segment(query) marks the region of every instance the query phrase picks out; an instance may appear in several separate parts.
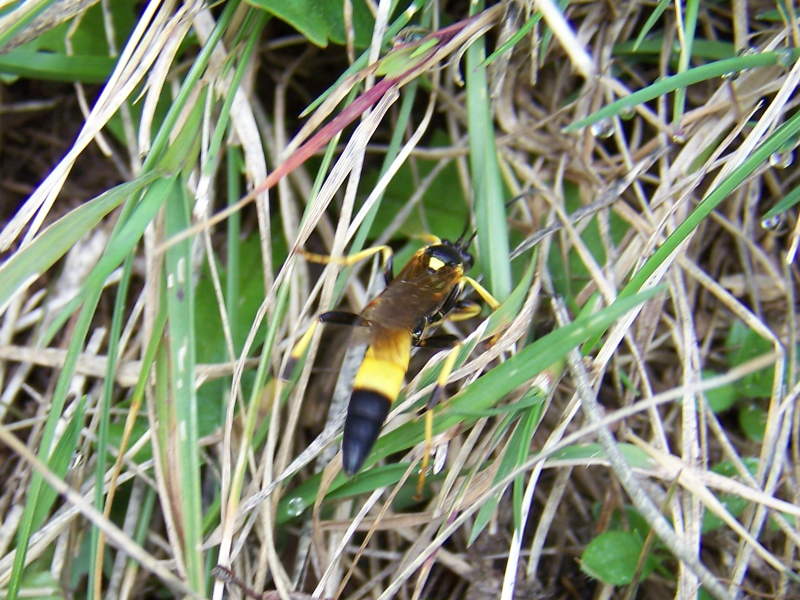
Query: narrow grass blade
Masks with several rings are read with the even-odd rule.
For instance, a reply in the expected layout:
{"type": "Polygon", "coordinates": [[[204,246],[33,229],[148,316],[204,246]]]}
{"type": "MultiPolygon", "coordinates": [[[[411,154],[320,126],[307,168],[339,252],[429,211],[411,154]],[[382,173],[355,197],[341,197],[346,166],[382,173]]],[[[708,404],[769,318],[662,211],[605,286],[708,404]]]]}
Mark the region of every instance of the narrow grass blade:
{"type": "Polygon", "coordinates": [[[499,167],[488,85],[484,64],[485,56],[484,39],[480,38],[469,47],[466,54],[467,74],[467,115],[469,135],[470,154],[478,246],[481,271],[485,274],[489,289],[500,301],[510,294],[512,286],[508,236],[505,212],[504,192],[499,167]]]}
{"type": "Polygon", "coordinates": [[[158,175],[150,172],[133,181],[122,184],[72,210],[39,234],[29,246],[17,252],[0,267],[0,313],[4,309],[6,304],[25,284],[44,272],[67,253],[80,239],[94,228],[102,219],[126,200],[157,179],[158,175]]]}
{"type": "Polygon", "coordinates": [[[628,109],[686,86],[730,73],[735,73],[750,68],[766,67],[784,63],[787,59],[796,60],[800,55],[800,50],[793,50],[791,58],[780,52],[768,52],[726,59],[691,69],[679,74],[659,80],[655,83],[616,101],[565,128],[564,132],[571,132],[576,131],[602,120],[616,116],[628,109]]]}

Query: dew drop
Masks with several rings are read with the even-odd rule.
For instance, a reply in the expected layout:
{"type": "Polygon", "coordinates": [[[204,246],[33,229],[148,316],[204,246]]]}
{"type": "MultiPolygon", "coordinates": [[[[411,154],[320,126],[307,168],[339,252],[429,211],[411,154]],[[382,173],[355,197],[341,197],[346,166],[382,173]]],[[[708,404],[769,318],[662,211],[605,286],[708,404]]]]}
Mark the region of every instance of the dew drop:
{"type": "Polygon", "coordinates": [[[671,133],[671,139],[673,143],[682,145],[686,143],[687,140],[686,131],[680,128],[675,128],[671,133]]]}
{"type": "Polygon", "coordinates": [[[298,516],[304,512],[305,508],[305,503],[301,497],[291,497],[287,502],[287,513],[291,516],[298,516]]]}
{"type": "Polygon", "coordinates": [[[624,120],[630,120],[635,116],[636,112],[634,107],[625,107],[620,113],[620,117],[624,120]]]}
{"type": "Polygon", "coordinates": [[[591,132],[595,137],[604,138],[608,138],[612,136],[614,132],[614,121],[610,118],[605,118],[598,121],[591,126],[591,132]]]}
{"type": "Polygon", "coordinates": [[[768,217],[763,218],[760,223],[762,228],[766,230],[773,231],[780,229],[784,221],[784,217],[783,212],[775,215],[768,217]]]}
{"type": "Polygon", "coordinates": [[[771,154],[769,158],[769,164],[772,166],[780,169],[784,169],[790,166],[794,160],[794,153],[791,151],[778,151],[771,154]]]}
{"type": "Polygon", "coordinates": [[[787,48],[784,48],[776,50],[777,60],[778,64],[788,69],[793,66],[797,58],[793,49],[787,48]]]}
{"type": "Polygon", "coordinates": [[[422,27],[417,27],[411,26],[403,29],[393,38],[393,44],[395,47],[413,43],[422,40],[430,31],[422,27]]]}

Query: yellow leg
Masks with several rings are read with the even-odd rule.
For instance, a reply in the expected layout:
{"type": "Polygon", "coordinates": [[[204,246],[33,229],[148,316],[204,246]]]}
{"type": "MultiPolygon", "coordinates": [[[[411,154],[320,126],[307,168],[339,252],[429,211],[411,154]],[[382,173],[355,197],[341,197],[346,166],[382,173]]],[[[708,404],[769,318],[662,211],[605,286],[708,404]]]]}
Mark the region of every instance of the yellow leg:
{"type": "Polygon", "coordinates": [[[468,276],[465,276],[461,279],[465,282],[470,284],[492,310],[496,310],[500,304],[480,283],[468,276]]]}
{"type": "Polygon", "coordinates": [[[432,234],[427,234],[423,233],[421,234],[416,234],[410,237],[418,239],[424,242],[429,245],[437,245],[442,243],[442,239],[432,234]]]}
{"type": "MultiPolygon", "coordinates": [[[[427,404],[425,416],[425,443],[417,486],[417,497],[421,498],[425,483],[432,450],[433,424],[433,409],[441,400],[448,379],[455,365],[462,344],[458,343],[453,348],[444,361],[437,379],[436,385],[427,404]]],[[[482,285],[470,277],[464,275],[461,282],[468,283],[475,290],[492,310],[496,310],[501,304],[482,285]]],[[[476,303],[446,316],[446,320],[458,321],[473,317],[480,313],[480,306],[476,303]]]]}
{"type": "Polygon", "coordinates": [[[446,321],[457,322],[467,320],[475,317],[479,315],[481,311],[481,305],[476,302],[465,302],[461,301],[446,317],[446,321]]]}
{"type": "Polygon", "coordinates": [[[432,451],[433,423],[433,409],[440,401],[449,377],[452,372],[460,350],[462,346],[458,342],[444,360],[434,389],[428,401],[426,409],[424,426],[425,436],[425,443],[424,448],[417,485],[417,497],[421,498],[425,483],[430,461],[430,456],[432,451]]]}
{"type": "Polygon", "coordinates": [[[423,497],[423,492],[430,461],[430,456],[432,449],[433,423],[433,410],[427,410],[425,416],[425,438],[423,456],[421,462],[417,484],[416,497],[420,499],[423,497]]]}
{"type": "Polygon", "coordinates": [[[386,245],[381,245],[365,249],[351,255],[338,257],[313,253],[300,249],[298,251],[307,261],[325,264],[332,263],[344,265],[352,265],[356,263],[380,252],[382,255],[382,260],[384,265],[388,263],[392,256],[392,251],[390,247],[386,245]]]}
{"type": "MultiPolygon", "coordinates": [[[[338,257],[313,253],[300,249],[296,252],[311,262],[326,264],[331,263],[340,264],[345,266],[354,264],[380,252],[382,256],[382,264],[387,280],[391,277],[391,269],[392,249],[386,245],[374,246],[348,256],[338,257]]],[[[282,378],[286,380],[290,379],[292,373],[299,359],[303,356],[309,345],[319,321],[315,320],[295,345],[291,352],[289,361],[282,374],[282,378]]]]}
{"type": "Polygon", "coordinates": [[[290,380],[294,371],[295,367],[300,359],[305,353],[311,341],[313,335],[319,323],[319,319],[315,319],[292,349],[289,360],[280,377],[286,381],[290,380]]]}

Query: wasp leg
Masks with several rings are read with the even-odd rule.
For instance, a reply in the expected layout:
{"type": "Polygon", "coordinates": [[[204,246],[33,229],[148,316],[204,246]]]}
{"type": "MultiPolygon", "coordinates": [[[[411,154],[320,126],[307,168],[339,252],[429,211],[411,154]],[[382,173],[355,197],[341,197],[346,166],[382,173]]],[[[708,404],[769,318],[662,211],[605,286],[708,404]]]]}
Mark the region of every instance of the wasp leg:
{"type": "Polygon", "coordinates": [[[318,318],[320,322],[336,324],[345,326],[364,327],[369,326],[369,322],[358,314],[345,311],[329,311],[324,313],[320,314],[318,318]]]}
{"type": "Polygon", "coordinates": [[[470,319],[479,315],[481,311],[481,305],[475,301],[463,300],[456,303],[455,307],[446,315],[446,320],[456,322],[470,319]]]}
{"type": "Polygon", "coordinates": [[[412,238],[420,240],[424,242],[428,245],[437,245],[442,243],[441,238],[432,234],[420,233],[422,234],[416,234],[411,236],[412,238]]]}
{"type": "MultiPolygon", "coordinates": [[[[447,381],[453,369],[461,347],[461,343],[456,343],[444,361],[435,386],[426,406],[425,419],[425,444],[417,486],[417,497],[421,498],[430,462],[430,457],[432,450],[433,426],[433,409],[442,399],[447,381]]],[[[481,306],[474,302],[462,301],[457,301],[465,283],[469,284],[494,311],[500,304],[482,285],[468,276],[464,276],[461,282],[442,305],[442,309],[421,324],[421,329],[438,319],[440,321],[446,319],[454,321],[464,320],[479,315],[481,306]]]]}
{"type": "Polygon", "coordinates": [[[324,264],[333,263],[348,266],[370,257],[380,252],[382,255],[382,265],[385,282],[387,286],[393,278],[393,250],[387,245],[380,245],[365,249],[350,255],[338,257],[313,253],[300,249],[297,250],[307,261],[324,264]]]}
{"type": "Polygon", "coordinates": [[[420,469],[419,477],[417,483],[417,497],[422,497],[422,494],[430,462],[430,456],[432,451],[433,425],[433,409],[440,401],[444,393],[445,386],[454,366],[461,347],[461,343],[455,343],[451,351],[445,359],[437,379],[436,384],[426,406],[424,427],[425,435],[425,444],[420,469]]]}
{"type": "Polygon", "coordinates": [[[286,381],[290,380],[296,366],[300,359],[305,353],[316,329],[319,323],[329,323],[347,326],[369,326],[369,322],[357,314],[344,311],[329,311],[319,315],[317,319],[307,329],[292,349],[289,360],[280,377],[286,381]]]}
{"type": "Polygon", "coordinates": [[[480,283],[468,276],[463,276],[462,281],[469,284],[481,297],[494,312],[501,304],[494,298],[489,291],[484,288],[480,283]]]}
{"type": "Polygon", "coordinates": [[[436,335],[418,339],[414,339],[412,343],[416,347],[432,349],[446,349],[451,348],[458,344],[459,340],[455,335],[443,334],[441,335],[436,335]]]}

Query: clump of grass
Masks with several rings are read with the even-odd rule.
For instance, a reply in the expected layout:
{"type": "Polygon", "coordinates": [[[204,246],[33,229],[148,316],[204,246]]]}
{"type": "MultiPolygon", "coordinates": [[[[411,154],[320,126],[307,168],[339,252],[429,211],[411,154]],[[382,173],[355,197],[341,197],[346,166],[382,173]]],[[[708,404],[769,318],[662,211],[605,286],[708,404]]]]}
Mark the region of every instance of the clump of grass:
{"type": "Polygon", "coordinates": [[[0,36],[5,108],[14,120],[0,147],[5,165],[31,163],[2,175],[6,203],[0,272],[3,483],[0,499],[0,591],[7,597],[144,597],[152,593],[221,598],[225,587],[245,586],[266,597],[526,597],[594,594],[726,598],[744,594],[787,597],[797,593],[797,420],[796,227],[797,170],[793,163],[800,125],[794,95],[798,74],[794,14],[750,12],[704,3],[609,6],[500,3],[469,15],[462,7],[320,2],[319,13],[265,0],[250,4],[152,3],[137,14],[132,4],[113,3],[44,18],[33,0],[4,16],[0,36]],[[302,247],[339,256],[376,243],[392,243],[396,265],[406,261],[427,233],[454,240],[466,227],[477,231],[475,276],[503,302],[495,314],[445,327],[464,338],[446,401],[434,409],[434,470],[421,497],[415,491],[425,437],[418,411],[427,400],[445,354],[419,353],[387,425],[363,471],[347,479],[337,456],[341,416],[358,358],[348,358],[335,330],[316,336],[301,369],[283,381],[290,348],[318,312],[342,305],[358,311],[376,292],[363,268],[310,267],[293,250],[302,247]],[[76,98],[64,135],[47,138],[62,157],[41,161],[14,134],[52,128],[58,110],[47,94],[76,98]]]}

